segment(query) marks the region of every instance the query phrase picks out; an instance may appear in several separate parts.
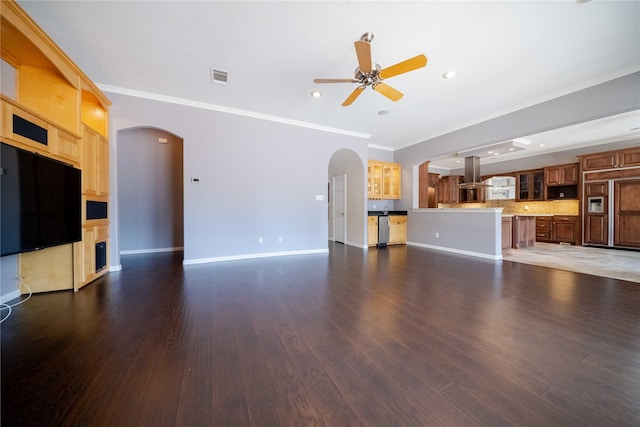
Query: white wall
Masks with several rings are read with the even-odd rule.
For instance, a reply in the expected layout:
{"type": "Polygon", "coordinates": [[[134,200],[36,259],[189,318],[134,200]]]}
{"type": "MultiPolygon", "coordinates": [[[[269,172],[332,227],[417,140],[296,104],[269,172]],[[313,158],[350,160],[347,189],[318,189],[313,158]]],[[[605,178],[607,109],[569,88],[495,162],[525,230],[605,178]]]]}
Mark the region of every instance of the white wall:
{"type": "MultiPolygon", "coordinates": [[[[137,127],[156,127],[181,136],[184,142],[184,253],[185,263],[293,252],[326,251],[328,247],[327,186],[329,161],[334,152],[343,148],[350,149],[362,159],[366,159],[367,148],[365,139],[249,117],[107,92],[113,103],[111,111],[112,135],[116,135],[118,130],[137,127]],[[199,184],[190,183],[193,176],[201,179],[199,184]],[[315,201],[315,195],[324,195],[324,201],[315,201]],[[278,243],[278,235],[283,237],[283,243],[278,243]],[[257,243],[260,236],[264,239],[262,244],[257,243]]],[[[112,265],[120,265],[118,255],[112,251],[112,265]]],[[[116,192],[127,183],[115,182],[116,192]]],[[[112,227],[119,221],[112,221],[111,237],[118,234],[112,227]]],[[[119,146],[119,141],[115,141],[115,151],[119,146]]],[[[118,246],[118,242],[112,242],[112,246],[118,246]]]]}

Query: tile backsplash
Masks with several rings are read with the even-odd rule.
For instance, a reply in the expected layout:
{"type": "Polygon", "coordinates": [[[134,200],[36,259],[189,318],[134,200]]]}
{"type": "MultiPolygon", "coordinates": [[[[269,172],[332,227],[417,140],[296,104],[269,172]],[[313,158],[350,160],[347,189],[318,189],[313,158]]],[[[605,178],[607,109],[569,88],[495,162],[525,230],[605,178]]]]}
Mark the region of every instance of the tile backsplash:
{"type": "Polygon", "coordinates": [[[511,200],[494,200],[483,203],[465,203],[439,204],[439,207],[456,208],[492,208],[503,207],[503,214],[539,215],[543,214],[564,215],[578,215],[580,206],[579,200],[570,200],[536,201],[518,202],[511,200]]]}

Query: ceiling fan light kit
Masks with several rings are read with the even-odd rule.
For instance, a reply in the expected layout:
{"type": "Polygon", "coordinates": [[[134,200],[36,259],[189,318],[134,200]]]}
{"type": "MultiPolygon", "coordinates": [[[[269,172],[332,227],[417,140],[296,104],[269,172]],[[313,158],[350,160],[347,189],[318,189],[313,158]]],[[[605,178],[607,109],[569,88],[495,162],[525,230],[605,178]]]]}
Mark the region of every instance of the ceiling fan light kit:
{"type": "Polygon", "coordinates": [[[383,69],[379,64],[371,62],[371,46],[370,44],[374,37],[373,33],[367,32],[361,36],[360,40],[354,43],[358,64],[352,79],[315,79],[313,83],[358,83],[359,85],[347,98],[341,106],[348,106],[352,104],[363,91],[366,87],[370,86],[374,90],[394,102],[398,101],[403,97],[403,93],[382,82],[382,80],[427,66],[427,60],[426,56],[422,54],[383,69]]]}

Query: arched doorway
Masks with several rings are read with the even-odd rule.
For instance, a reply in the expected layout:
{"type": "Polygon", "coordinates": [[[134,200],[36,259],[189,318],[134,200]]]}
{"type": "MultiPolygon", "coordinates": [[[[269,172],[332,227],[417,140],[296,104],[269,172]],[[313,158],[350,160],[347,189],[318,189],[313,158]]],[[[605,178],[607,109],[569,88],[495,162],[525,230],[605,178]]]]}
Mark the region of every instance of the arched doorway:
{"type": "Polygon", "coordinates": [[[365,170],[363,161],[354,151],[347,149],[339,149],[331,156],[328,167],[329,196],[328,211],[329,224],[328,231],[330,241],[337,241],[349,245],[367,249],[366,240],[366,187],[365,170]],[[336,195],[344,195],[344,199],[337,203],[335,199],[336,195]]]}
{"type": "Polygon", "coordinates": [[[137,127],[117,131],[117,163],[116,168],[118,188],[117,195],[117,230],[119,254],[130,254],[179,251],[184,249],[183,139],[163,129],[147,127],[137,127]]]}

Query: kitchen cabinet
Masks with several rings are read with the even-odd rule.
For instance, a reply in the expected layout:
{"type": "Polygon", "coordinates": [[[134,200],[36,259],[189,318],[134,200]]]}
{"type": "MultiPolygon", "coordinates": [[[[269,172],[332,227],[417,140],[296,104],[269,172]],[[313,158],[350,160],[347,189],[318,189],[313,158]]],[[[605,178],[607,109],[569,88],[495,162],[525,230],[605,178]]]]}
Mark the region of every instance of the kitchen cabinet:
{"type": "Polygon", "coordinates": [[[539,170],[521,171],[516,173],[516,201],[539,201],[544,200],[544,169],[539,170]]]}
{"type": "Polygon", "coordinates": [[[640,147],[592,154],[579,157],[584,170],[584,200],[582,206],[583,212],[584,244],[602,246],[626,248],[640,248],[640,167],[640,147]]]}
{"type": "Polygon", "coordinates": [[[570,215],[556,215],[552,216],[536,216],[536,241],[552,243],[568,243],[574,245],[578,243],[580,231],[579,227],[578,216],[570,215]]]}
{"type": "Polygon", "coordinates": [[[579,237],[578,216],[563,216],[553,215],[552,236],[552,241],[556,243],[568,243],[573,245],[577,244],[579,237]]]}
{"type": "Polygon", "coordinates": [[[437,194],[439,203],[449,204],[450,203],[459,203],[460,199],[460,190],[458,186],[460,183],[462,176],[445,176],[438,179],[438,189],[437,194]]]}
{"type": "Polygon", "coordinates": [[[485,187],[476,187],[474,188],[459,188],[460,194],[460,203],[485,203],[485,187]]]}
{"type": "Polygon", "coordinates": [[[545,242],[551,242],[552,238],[552,226],[553,220],[552,216],[536,216],[536,241],[545,242]]]}
{"type": "Polygon", "coordinates": [[[614,246],[640,248],[640,179],[635,179],[631,180],[618,180],[614,182],[614,246]]]}
{"type": "Polygon", "coordinates": [[[578,185],[578,163],[573,163],[571,164],[561,165],[544,168],[545,185],[549,186],[560,185],[578,185]]]}
{"type": "Polygon", "coordinates": [[[438,186],[439,174],[431,173],[428,170],[429,160],[419,166],[418,170],[419,174],[419,208],[438,208],[438,186]]]}
{"type": "Polygon", "coordinates": [[[590,171],[629,167],[636,166],[640,166],[640,146],[627,149],[604,152],[580,156],[583,171],[590,171]]]}
{"type": "Polygon", "coordinates": [[[368,199],[400,199],[401,195],[401,165],[397,163],[370,160],[368,163],[368,199]]]}
{"type": "Polygon", "coordinates": [[[375,246],[378,242],[378,216],[368,216],[367,227],[367,242],[368,246],[375,246]]]}
{"type": "Polygon", "coordinates": [[[403,215],[389,215],[389,245],[398,244],[406,244],[407,238],[407,216],[403,215]]]}
{"type": "Polygon", "coordinates": [[[502,219],[502,250],[510,249],[512,245],[512,231],[513,233],[512,224],[512,217],[508,216],[503,216],[502,219]]]}
{"type": "Polygon", "coordinates": [[[513,231],[513,248],[519,249],[534,246],[536,238],[536,216],[525,216],[517,215],[513,217],[512,229],[513,231]]]}

